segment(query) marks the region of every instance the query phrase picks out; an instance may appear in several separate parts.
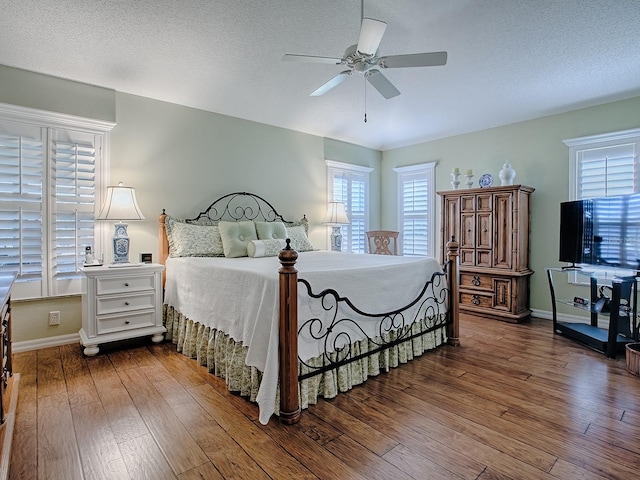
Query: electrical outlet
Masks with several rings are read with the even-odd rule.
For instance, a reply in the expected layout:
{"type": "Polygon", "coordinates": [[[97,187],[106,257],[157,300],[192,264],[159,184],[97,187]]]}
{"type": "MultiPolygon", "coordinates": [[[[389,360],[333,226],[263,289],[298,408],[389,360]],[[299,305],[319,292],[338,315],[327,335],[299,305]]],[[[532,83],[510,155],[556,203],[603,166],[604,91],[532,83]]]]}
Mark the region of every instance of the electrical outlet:
{"type": "Polygon", "coordinates": [[[60,325],[60,312],[58,311],[53,311],[49,312],[49,325],[60,325]]]}

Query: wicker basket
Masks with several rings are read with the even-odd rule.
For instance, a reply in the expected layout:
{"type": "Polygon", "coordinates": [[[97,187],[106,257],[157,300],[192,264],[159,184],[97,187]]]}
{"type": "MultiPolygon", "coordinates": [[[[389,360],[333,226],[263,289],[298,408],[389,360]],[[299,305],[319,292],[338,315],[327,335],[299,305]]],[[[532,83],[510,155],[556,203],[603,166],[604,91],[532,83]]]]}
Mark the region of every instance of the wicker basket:
{"type": "Polygon", "coordinates": [[[640,343],[630,343],[626,345],[626,368],[628,372],[636,376],[640,376],[640,343]]]}

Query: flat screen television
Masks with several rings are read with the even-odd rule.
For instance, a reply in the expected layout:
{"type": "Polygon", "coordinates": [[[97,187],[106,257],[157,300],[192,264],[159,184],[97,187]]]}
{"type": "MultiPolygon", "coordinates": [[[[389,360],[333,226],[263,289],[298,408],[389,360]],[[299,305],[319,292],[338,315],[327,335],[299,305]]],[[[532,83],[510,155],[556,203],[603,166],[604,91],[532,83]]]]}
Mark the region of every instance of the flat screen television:
{"type": "Polygon", "coordinates": [[[615,268],[640,270],[640,194],[631,194],[573,201],[561,203],[560,214],[560,237],[559,260],[573,265],[584,264],[615,268]]]}

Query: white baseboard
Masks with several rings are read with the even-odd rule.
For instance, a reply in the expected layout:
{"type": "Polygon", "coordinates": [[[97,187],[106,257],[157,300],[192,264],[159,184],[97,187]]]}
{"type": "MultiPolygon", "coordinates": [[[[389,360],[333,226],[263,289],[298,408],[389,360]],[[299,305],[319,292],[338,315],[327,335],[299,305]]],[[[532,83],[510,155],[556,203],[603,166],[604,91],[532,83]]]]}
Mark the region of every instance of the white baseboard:
{"type": "Polygon", "coordinates": [[[552,320],[552,312],[548,311],[540,310],[536,309],[532,309],[532,317],[546,319],[552,320]]]}
{"type": "Polygon", "coordinates": [[[77,343],[80,344],[80,336],[76,333],[74,334],[70,334],[31,340],[16,342],[12,342],[12,352],[22,352],[57,346],[77,343]]]}
{"type": "MultiPolygon", "coordinates": [[[[80,344],[80,339],[79,334],[78,333],[44,338],[12,343],[12,348],[13,352],[22,352],[57,346],[77,343],[80,344]]],[[[532,309],[532,316],[538,318],[552,320],[552,312],[543,310],[532,309]]],[[[564,314],[558,313],[558,321],[585,321],[585,317],[564,314]]]]}
{"type": "MultiPolygon", "coordinates": [[[[559,313],[557,313],[557,321],[576,322],[589,322],[591,318],[587,315],[574,315],[559,313]]],[[[552,320],[553,316],[551,311],[546,311],[542,310],[532,309],[532,317],[540,318],[545,319],[552,320]]]]}

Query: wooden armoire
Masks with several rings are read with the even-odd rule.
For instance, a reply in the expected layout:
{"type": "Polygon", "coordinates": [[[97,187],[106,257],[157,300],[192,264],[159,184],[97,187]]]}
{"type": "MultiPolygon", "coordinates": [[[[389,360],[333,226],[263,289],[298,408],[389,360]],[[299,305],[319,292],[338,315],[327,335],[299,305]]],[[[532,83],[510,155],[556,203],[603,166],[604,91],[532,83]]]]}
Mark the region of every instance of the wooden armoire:
{"type": "Polygon", "coordinates": [[[530,198],[534,188],[521,185],[464,189],[437,192],[441,199],[441,261],[443,262],[447,242],[454,236],[459,245],[460,267],[459,307],[461,312],[516,323],[529,319],[531,312],[529,308],[529,280],[533,273],[529,265],[530,198]]]}

